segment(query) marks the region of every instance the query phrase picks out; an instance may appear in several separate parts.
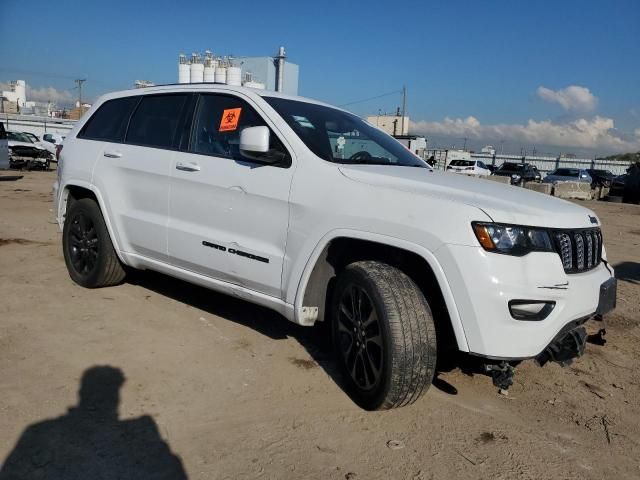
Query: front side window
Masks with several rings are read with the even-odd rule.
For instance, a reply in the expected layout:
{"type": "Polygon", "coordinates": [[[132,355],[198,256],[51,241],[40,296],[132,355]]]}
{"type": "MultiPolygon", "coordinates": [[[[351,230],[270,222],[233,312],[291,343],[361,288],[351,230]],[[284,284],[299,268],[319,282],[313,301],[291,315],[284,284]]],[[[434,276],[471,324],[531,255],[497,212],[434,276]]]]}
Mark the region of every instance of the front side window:
{"type": "MultiPolygon", "coordinates": [[[[264,119],[245,101],[237,97],[218,94],[202,94],[199,99],[191,136],[190,152],[194,153],[252,162],[256,160],[244,156],[240,150],[240,131],[246,127],[268,126],[264,119]]],[[[287,151],[273,131],[270,129],[270,153],[281,152],[284,159],[278,166],[288,166],[291,161],[287,151]]]]}
{"type": "Polygon", "coordinates": [[[164,95],[147,95],[143,97],[131,118],[124,143],[160,148],[174,148],[176,144],[176,132],[182,111],[189,98],[189,94],[168,94],[164,95]]]}
{"type": "Polygon", "coordinates": [[[399,166],[426,167],[426,164],[392,137],[354,115],[337,109],[311,103],[273,97],[263,97],[277,112],[315,155],[329,162],[348,164],[367,164],[399,166]]]}
{"type": "MultiPolygon", "coordinates": [[[[107,101],[97,110],[83,127],[77,138],[115,142],[120,143],[123,139],[128,121],[132,111],[139,99],[138,95],[133,97],[125,97],[107,101]]],[[[52,135],[48,134],[43,137],[47,142],[56,143],[55,139],[52,135]]]]}

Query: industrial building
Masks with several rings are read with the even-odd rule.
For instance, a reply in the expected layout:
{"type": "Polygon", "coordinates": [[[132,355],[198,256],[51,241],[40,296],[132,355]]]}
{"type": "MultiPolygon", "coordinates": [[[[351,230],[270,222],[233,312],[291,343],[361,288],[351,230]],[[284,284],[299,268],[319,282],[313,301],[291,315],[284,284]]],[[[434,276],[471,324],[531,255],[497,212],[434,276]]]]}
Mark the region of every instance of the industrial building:
{"type": "Polygon", "coordinates": [[[220,56],[215,55],[209,50],[205,51],[203,55],[194,52],[189,59],[185,54],[179,54],[178,69],[178,83],[216,83],[277,91],[292,95],[298,95],[298,85],[299,65],[287,61],[284,47],[280,47],[277,55],[273,57],[242,57],[220,56]]]}
{"type": "Polygon", "coordinates": [[[410,120],[408,116],[402,116],[399,112],[395,115],[384,115],[368,116],[366,119],[369,123],[375,126],[381,130],[393,136],[405,136],[409,135],[409,122],[410,120]]]}
{"type": "Polygon", "coordinates": [[[11,114],[20,114],[46,116],[51,117],[56,109],[55,103],[51,102],[28,101],[26,93],[26,82],[22,80],[9,81],[9,90],[2,91],[0,97],[0,113],[11,114]]]}

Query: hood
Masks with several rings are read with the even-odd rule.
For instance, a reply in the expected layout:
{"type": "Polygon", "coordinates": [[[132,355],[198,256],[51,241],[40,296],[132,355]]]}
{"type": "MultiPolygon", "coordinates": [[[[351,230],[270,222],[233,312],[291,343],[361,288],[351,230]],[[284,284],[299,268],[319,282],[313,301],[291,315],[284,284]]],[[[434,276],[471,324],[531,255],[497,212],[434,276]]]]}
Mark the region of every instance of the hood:
{"type": "Polygon", "coordinates": [[[503,184],[489,180],[421,168],[371,165],[340,165],[340,170],[347,178],[374,186],[399,190],[437,199],[474,206],[482,210],[495,222],[554,228],[584,228],[593,227],[601,224],[593,212],[576,204],[520,187],[503,184]],[[590,217],[596,218],[597,224],[593,223],[590,217]]]}
{"type": "Polygon", "coordinates": [[[17,141],[13,140],[8,140],[8,146],[11,147],[16,146],[27,147],[31,147],[40,150],[44,150],[44,148],[40,147],[33,143],[17,141]]]}

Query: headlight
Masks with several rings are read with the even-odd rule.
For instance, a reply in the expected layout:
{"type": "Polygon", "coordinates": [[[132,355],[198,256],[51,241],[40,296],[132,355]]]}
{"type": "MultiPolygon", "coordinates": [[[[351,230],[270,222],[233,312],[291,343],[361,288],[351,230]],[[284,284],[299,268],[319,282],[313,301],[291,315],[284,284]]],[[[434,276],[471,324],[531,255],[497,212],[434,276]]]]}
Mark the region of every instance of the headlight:
{"type": "Polygon", "coordinates": [[[523,226],[485,223],[478,223],[474,222],[472,225],[474,232],[479,242],[484,249],[491,252],[507,254],[517,256],[522,256],[534,251],[549,252],[554,251],[549,232],[543,229],[523,226]]]}

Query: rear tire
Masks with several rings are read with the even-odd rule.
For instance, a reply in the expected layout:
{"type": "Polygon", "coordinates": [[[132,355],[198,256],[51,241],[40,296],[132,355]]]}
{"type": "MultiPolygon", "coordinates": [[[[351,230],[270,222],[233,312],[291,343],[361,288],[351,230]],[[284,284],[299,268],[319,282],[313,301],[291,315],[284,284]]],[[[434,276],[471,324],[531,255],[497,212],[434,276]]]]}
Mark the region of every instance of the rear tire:
{"type": "Polygon", "coordinates": [[[83,198],[72,203],[67,211],[63,231],[63,250],[65,261],[70,277],[78,284],[87,288],[97,288],[115,285],[121,283],[125,277],[125,271],[114,249],[103,217],[99,207],[95,201],[89,198],[83,198]]]}
{"type": "Polygon", "coordinates": [[[361,261],[350,265],[338,276],[331,303],[332,337],[339,367],[345,380],[345,389],[354,402],[366,410],[383,410],[405,406],[413,403],[425,393],[433,379],[436,363],[436,333],[430,307],[417,285],[404,273],[395,267],[376,261],[361,261]]]}

